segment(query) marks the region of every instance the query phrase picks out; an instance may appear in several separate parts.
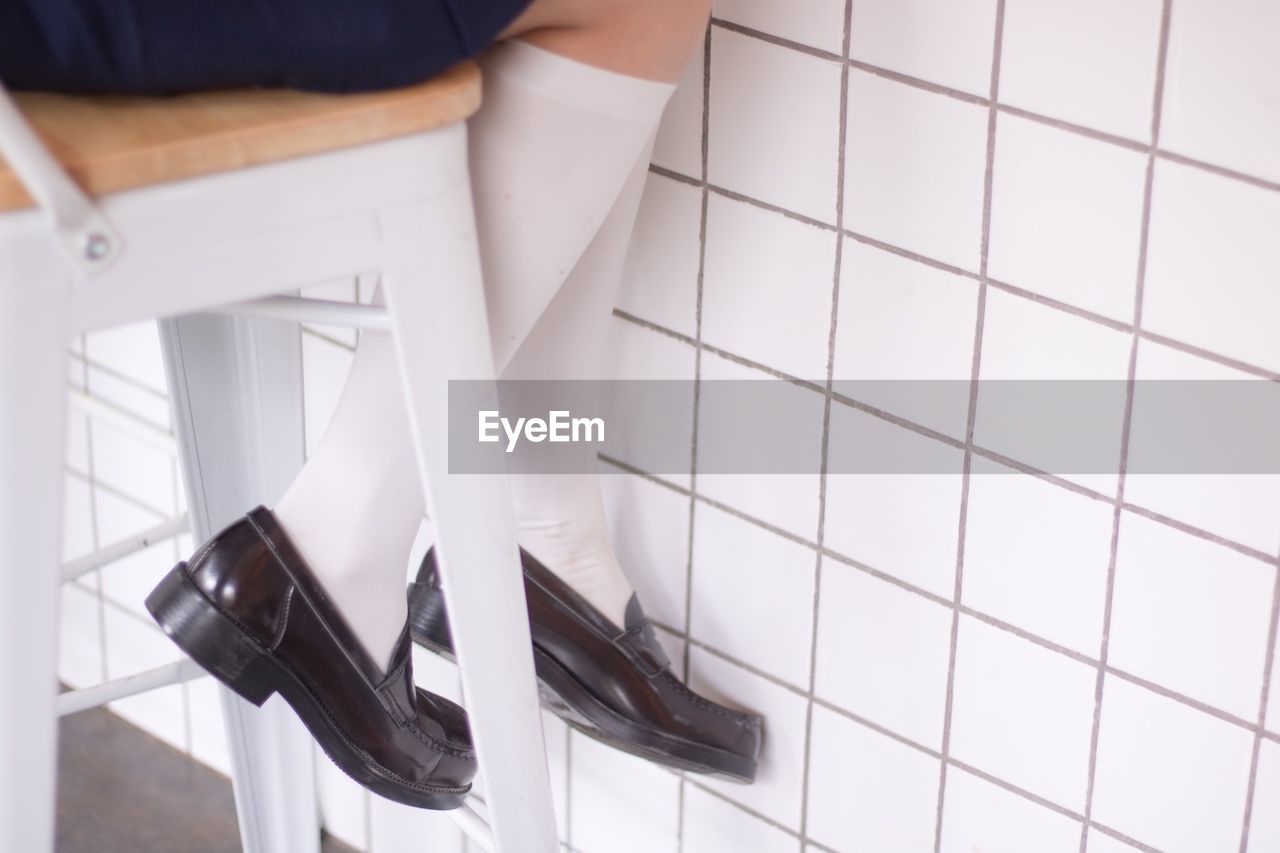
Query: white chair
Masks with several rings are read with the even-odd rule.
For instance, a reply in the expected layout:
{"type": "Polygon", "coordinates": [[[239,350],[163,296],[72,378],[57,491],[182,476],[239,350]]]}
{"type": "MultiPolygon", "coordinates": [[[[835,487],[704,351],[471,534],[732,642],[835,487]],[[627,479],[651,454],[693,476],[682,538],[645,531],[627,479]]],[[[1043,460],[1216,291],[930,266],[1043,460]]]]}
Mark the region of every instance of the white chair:
{"type": "MultiPolygon", "coordinates": [[[[68,341],[83,331],[164,317],[162,330],[194,535],[198,542],[258,502],[274,502],[302,462],[297,321],[389,329],[395,340],[431,513],[487,801],[449,813],[486,849],[541,853],[557,845],[506,478],[448,474],[447,380],[494,378],[466,162],[465,120],[480,104],[479,70],[465,63],[421,85],[383,93],[331,96],[275,91],[227,92],[158,99],[0,93],[0,227],[0,692],[0,851],[53,849],[57,716],[199,674],[190,661],[96,687],[57,696],[58,583],[103,564],[134,546],[123,542],[60,569],[68,341]],[[387,309],[278,296],[304,285],[374,272],[382,275],[387,309]]],[[[318,834],[308,737],[277,697],[260,711],[224,690],[238,811],[245,851],[316,851],[318,834]]],[[[141,536],[174,535],[184,524],[178,520],[141,536]]],[[[496,408],[491,382],[483,406],[496,408]]]]}

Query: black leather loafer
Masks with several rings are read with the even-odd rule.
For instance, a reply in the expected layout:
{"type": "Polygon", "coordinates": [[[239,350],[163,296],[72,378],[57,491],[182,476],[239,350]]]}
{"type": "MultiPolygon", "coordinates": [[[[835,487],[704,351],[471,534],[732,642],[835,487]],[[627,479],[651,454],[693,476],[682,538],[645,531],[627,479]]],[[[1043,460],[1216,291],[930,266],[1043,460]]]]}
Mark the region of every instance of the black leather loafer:
{"type": "Polygon", "coordinates": [[[259,706],[277,692],[292,706],[319,744],[344,772],[373,792],[400,803],[428,809],[456,809],[470,790],[476,764],[465,713],[457,704],[414,687],[408,625],[386,672],[372,661],[269,511],[260,506],[204,544],[190,560],[175,567],[146,599],[146,607],[163,629],[190,657],[245,699],[259,706]]]}
{"type": "MultiPolygon", "coordinates": [[[[719,705],[694,693],[675,676],[650,624],[634,595],[628,605],[624,627],[618,627],[523,549],[521,553],[537,676],[543,704],[577,730],[617,748],[675,768],[751,782],[755,775],[762,725],[761,717],[719,705]]],[[[432,651],[453,659],[453,646],[433,550],[424,559],[415,582],[409,588],[410,624],[414,640],[432,651]]]]}

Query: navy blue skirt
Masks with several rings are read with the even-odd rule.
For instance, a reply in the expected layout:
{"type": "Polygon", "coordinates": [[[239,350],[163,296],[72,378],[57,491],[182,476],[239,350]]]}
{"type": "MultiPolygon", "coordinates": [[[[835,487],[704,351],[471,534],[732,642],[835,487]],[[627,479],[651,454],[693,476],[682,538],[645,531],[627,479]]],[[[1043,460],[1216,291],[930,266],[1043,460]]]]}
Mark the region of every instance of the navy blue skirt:
{"type": "Polygon", "coordinates": [[[365,91],[407,85],[424,79],[486,48],[532,0],[0,0],[0,79],[8,88],[72,92],[159,94],[247,86],[282,87],[331,92],[365,91]]]}

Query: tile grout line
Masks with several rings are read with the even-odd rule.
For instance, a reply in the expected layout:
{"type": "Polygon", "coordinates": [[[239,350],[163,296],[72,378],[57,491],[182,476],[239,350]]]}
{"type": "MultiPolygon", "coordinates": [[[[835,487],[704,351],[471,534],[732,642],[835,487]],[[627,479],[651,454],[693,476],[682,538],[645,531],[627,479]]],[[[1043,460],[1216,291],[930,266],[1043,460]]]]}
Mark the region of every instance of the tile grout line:
{"type": "MultiPolygon", "coordinates": [[[[1280,382],[1280,372],[1275,371],[1206,349],[1202,347],[1145,329],[1136,330],[1131,324],[989,277],[989,285],[1005,292],[1119,331],[1139,334],[1143,339],[1161,344],[1259,378],[1280,382]]],[[[842,229],[842,235],[861,243],[918,263],[974,281],[979,280],[979,274],[848,229],[842,229]]],[[[760,199],[709,183],[706,188],[716,195],[764,210],[822,230],[835,231],[833,225],[781,207],[760,199]]],[[[652,173],[686,185],[701,188],[705,182],[664,167],[654,165],[649,168],[652,173]]]]}
{"type": "Polygon", "coordinates": [[[143,502],[119,488],[108,483],[98,480],[88,472],[83,472],[67,466],[63,469],[67,475],[117,499],[135,509],[152,517],[157,523],[170,519],[163,512],[156,508],[143,502]]]}
{"type": "MultiPolygon", "coordinates": [[[[947,756],[946,763],[1030,802],[1078,822],[1084,821],[1080,813],[961,760],[947,756]]],[[[944,760],[940,752],[833,703],[814,697],[815,704],[869,730],[937,760],[944,760]]],[[[720,792],[713,790],[691,778],[689,783],[784,831],[807,844],[828,849],[819,843],[743,804],[720,792]]],[[[703,642],[694,640],[694,645],[723,660],[802,697],[805,693],[799,688],[761,671],[703,642]]],[[[1144,851],[1156,850],[1108,826],[1091,821],[1090,826],[1105,834],[1144,851]]]]}
{"type": "MultiPolygon", "coordinates": [[[[1088,487],[979,445],[974,445],[971,450],[975,456],[1051,484],[1087,498],[1115,506],[1186,534],[1231,550],[1269,565],[1280,565],[1280,559],[1265,552],[1139,505],[1118,501],[1116,497],[1098,492],[1088,487]]],[[[955,449],[965,449],[965,442],[833,390],[831,397],[836,402],[955,449]]],[[[820,384],[801,379],[705,343],[702,350],[818,394],[826,393],[820,384]]],[[[616,308],[613,316],[694,347],[699,346],[692,338],[630,314],[616,308]]],[[[629,467],[624,462],[605,457],[619,467],[629,467]]],[[[658,482],[670,486],[675,486],[659,478],[658,482]]],[[[787,537],[796,535],[783,532],[787,537]]]]}
{"type": "MultiPolygon", "coordinates": [[[[1097,141],[1156,156],[1156,157],[1270,191],[1280,191],[1280,182],[1172,151],[1159,149],[1154,141],[1150,144],[1030,110],[999,102],[996,98],[978,95],[860,60],[849,58],[847,63],[857,70],[914,88],[973,105],[990,107],[993,102],[997,111],[1097,141]]],[[[842,58],[834,53],[723,19],[713,18],[711,23],[718,28],[786,49],[827,61],[840,62],[842,58]]]]}
{"type": "MultiPolygon", "coordinates": [[[[168,394],[158,390],[133,377],[103,363],[90,358],[87,355],[68,350],[67,358],[84,366],[87,386],[87,377],[90,370],[97,371],[139,392],[149,395],[158,403],[168,403],[168,394]]],[[[87,342],[81,346],[87,346],[87,342]]]]}
{"type": "Polygon", "coordinates": [[[955,571],[948,665],[946,682],[937,803],[934,833],[934,852],[939,853],[942,845],[944,812],[954,699],[955,677],[961,609],[968,506],[978,394],[988,281],[988,265],[997,122],[997,109],[1006,0],[997,0],[993,39],[983,194],[982,219],[979,252],[979,274],[970,380],[970,392],[965,435],[965,446],[962,466],[955,571]]]}
{"type": "MultiPolygon", "coordinates": [[[[697,461],[701,379],[703,292],[706,252],[709,197],[708,189],[709,178],[710,95],[712,59],[712,27],[709,21],[703,40],[701,133],[700,146],[700,199],[698,264],[695,289],[694,320],[694,362],[688,520],[686,561],[683,665],[682,680],[687,684],[690,678],[690,647],[687,639],[691,632],[693,598],[692,594],[696,511],[697,505],[697,461]]],[[[681,771],[677,794],[677,827],[676,847],[677,853],[684,853],[686,774],[681,771]]]]}
{"type": "MultiPolygon", "coordinates": [[[[808,841],[808,827],[813,721],[818,646],[820,598],[823,564],[822,548],[825,536],[827,487],[827,473],[835,352],[838,329],[839,303],[843,263],[843,238],[846,141],[849,115],[849,64],[842,61],[839,91],[837,149],[837,166],[835,180],[835,234],[830,315],[827,344],[827,357],[821,433],[818,485],[818,507],[809,653],[809,662],[801,786],[800,821],[800,838],[803,843],[808,841]]],[[[850,53],[853,0],[845,0],[843,15],[842,55],[846,60],[850,53]]]]}
{"type": "Polygon", "coordinates": [[[1155,153],[1157,158],[1181,165],[1207,172],[1221,177],[1240,182],[1268,191],[1280,191],[1280,181],[1274,181],[1235,170],[1228,167],[1200,160],[1171,151],[1157,149],[1155,153]]]}
{"type": "Polygon", "coordinates": [[[1084,818],[1079,841],[1079,853],[1086,853],[1093,808],[1105,682],[1107,673],[1121,522],[1123,511],[1135,392],[1136,374],[1146,277],[1156,158],[1160,132],[1172,7],[1172,0],[1163,0],[1155,77],[1152,96],[1151,141],[1144,182],[1133,312],[1133,330],[1127,367],[1125,401],[1120,439],[1120,458],[1104,597],[1103,616],[1087,766],[1084,818]]]}
{"type": "MultiPolygon", "coordinates": [[[[691,779],[689,783],[701,791],[770,826],[805,844],[807,848],[832,853],[839,852],[811,839],[805,838],[794,830],[758,811],[699,781],[691,779]]],[[[1079,814],[1010,784],[979,769],[953,759],[952,765],[1001,789],[1022,797],[1029,801],[1076,821],[1082,819],[1079,814]]],[[[1110,827],[1094,824],[1099,832],[1127,844],[1144,853],[1161,853],[1157,849],[1145,844],[1110,827]]],[[[927,748],[917,747],[927,752],[927,748]]]]}
{"type": "MultiPolygon", "coordinates": [[[[1254,734],[1265,740],[1280,743],[1280,733],[1269,732],[1263,727],[1109,665],[1106,672],[1124,681],[1254,734]]],[[[806,691],[756,667],[710,644],[685,636],[678,628],[658,622],[658,626],[675,637],[797,696],[806,697],[806,691]]],[[[962,605],[961,613],[1094,668],[1099,666],[1098,661],[1074,650],[1059,645],[996,618],[962,605]]],[[[814,696],[815,704],[867,728],[934,758],[940,758],[939,752],[831,702],[814,696]]],[[[950,606],[947,600],[824,548],[824,556],[944,606],[950,606]]],[[[698,500],[811,548],[816,546],[792,534],[771,528],[768,524],[700,495],[698,500]]],[[[609,464],[681,494],[688,494],[688,490],[628,465],[610,460],[609,464]]],[[[997,777],[990,776],[995,784],[1034,802],[1043,799],[997,777]]],[[[1104,825],[1091,821],[1090,825],[1102,832],[1132,844],[1126,836],[1104,825]]],[[[980,776],[990,775],[950,757],[949,763],[980,776]]],[[[1081,820],[1080,815],[1048,801],[1053,808],[1081,820]]]]}
{"type": "MultiPolygon", "coordinates": [[[[188,680],[179,682],[183,712],[183,734],[186,752],[188,757],[195,761],[192,713],[192,700],[188,680]]],[[[169,467],[172,518],[179,514],[182,498],[182,486],[179,464],[177,458],[170,458],[169,467]]],[[[176,534],[170,538],[171,552],[175,564],[181,560],[180,543],[181,534],[176,534]]]]}
{"type": "MultiPolygon", "coordinates": [[[[1138,334],[1141,338],[1262,379],[1280,383],[1280,372],[1247,362],[1165,335],[1145,329],[1135,329],[1133,325],[1026,289],[1004,281],[988,277],[989,286],[1007,293],[1118,331],[1138,334]]],[[[756,198],[690,177],[661,166],[650,166],[651,173],[694,187],[705,188],[715,195],[755,207],[822,230],[835,231],[834,226],[756,198]]],[[[844,228],[841,235],[863,244],[968,280],[977,281],[980,274],[844,228]]]]}
{"type": "Polygon", "coordinates": [[[1280,630],[1280,570],[1278,570],[1273,585],[1271,612],[1265,651],[1256,731],[1254,737],[1250,762],[1239,852],[1247,853],[1253,808],[1256,794],[1257,778],[1264,729],[1268,712],[1269,697],[1274,666],[1278,630],[1280,630]]]}
{"type": "MultiPolygon", "coordinates": [[[[97,479],[93,436],[95,425],[93,417],[87,417],[85,422],[86,480],[89,492],[89,510],[92,547],[96,551],[102,547],[98,509],[98,495],[99,483],[97,479]]],[[[110,672],[106,624],[106,602],[101,570],[95,570],[92,574],[92,584],[97,605],[100,652],[99,664],[102,682],[110,679],[110,672]]],[[[88,338],[87,334],[81,334],[81,348],[84,358],[83,385],[85,394],[92,397],[92,387],[88,338]]]]}
{"type": "Polygon", "coordinates": [[[572,847],[572,781],[573,773],[572,758],[573,752],[572,748],[574,740],[572,727],[565,725],[565,768],[563,786],[565,801],[564,811],[565,817],[564,839],[566,846],[572,847]]]}
{"type": "MultiPolygon", "coordinates": [[[[1280,743],[1280,732],[1272,732],[1256,723],[1112,665],[1105,666],[1106,674],[1132,685],[1253,734],[1280,743]]],[[[1038,636],[1013,624],[968,606],[960,605],[960,614],[1095,670],[1101,667],[1100,661],[1081,652],[1038,636]]],[[[756,667],[713,645],[687,636],[676,627],[656,621],[658,626],[674,637],[706,651],[802,698],[808,695],[806,689],[756,667]]],[[[837,563],[930,601],[942,607],[950,607],[950,601],[825,549],[823,556],[837,563]]],[[[814,701],[822,707],[838,708],[836,704],[815,696],[814,701]]],[[[848,716],[858,719],[852,712],[842,711],[848,716]]],[[[937,758],[936,750],[928,751],[937,758]]]]}

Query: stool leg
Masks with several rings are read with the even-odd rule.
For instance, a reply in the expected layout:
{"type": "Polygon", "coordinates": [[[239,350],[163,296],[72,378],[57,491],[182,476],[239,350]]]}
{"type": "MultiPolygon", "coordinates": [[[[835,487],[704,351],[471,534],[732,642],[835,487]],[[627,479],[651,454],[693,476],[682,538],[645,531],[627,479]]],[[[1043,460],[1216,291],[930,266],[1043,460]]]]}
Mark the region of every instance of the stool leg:
{"type": "Polygon", "coordinates": [[[437,167],[458,172],[456,189],[430,203],[387,211],[381,218],[386,248],[384,286],[415,435],[420,470],[435,531],[443,585],[461,669],[463,688],[487,793],[489,818],[500,853],[548,853],[558,848],[533,670],[528,619],[517,553],[510,495],[506,476],[450,474],[448,460],[448,382],[451,378],[493,380],[494,372],[466,164],[465,131],[460,125],[433,133],[439,149],[432,158],[437,167]]]}
{"type": "MultiPolygon", "coordinates": [[[[205,315],[194,315],[161,322],[167,374],[183,462],[183,470],[195,538],[201,542],[257,504],[273,504],[294,478],[304,459],[300,339],[296,323],[205,315]]],[[[314,761],[311,738],[289,707],[276,696],[259,710],[224,688],[221,692],[232,763],[236,806],[245,853],[319,853],[319,822],[314,791],[314,761]]]]}
{"type": "Polygon", "coordinates": [[[56,715],[58,618],[67,391],[68,280],[53,280],[19,284],[0,283],[0,683],[4,698],[0,700],[0,850],[41,852],[53,850],[57,736],[56,715]]]}

